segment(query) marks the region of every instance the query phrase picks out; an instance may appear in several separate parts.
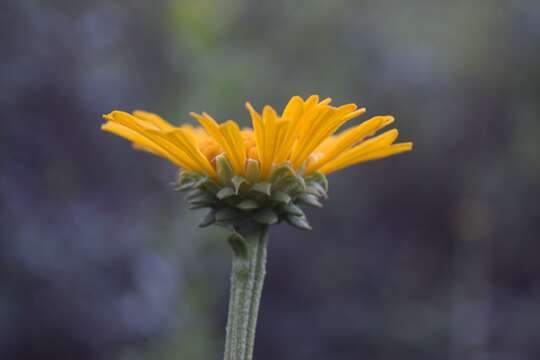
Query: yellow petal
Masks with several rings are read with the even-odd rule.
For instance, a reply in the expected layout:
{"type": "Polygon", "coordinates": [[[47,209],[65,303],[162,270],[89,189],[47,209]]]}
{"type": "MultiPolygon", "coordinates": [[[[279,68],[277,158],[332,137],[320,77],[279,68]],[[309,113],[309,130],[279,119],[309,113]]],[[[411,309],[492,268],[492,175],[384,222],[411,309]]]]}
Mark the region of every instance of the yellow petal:
{"type": "Polygon", "coordinates": [[[413,142],[408,142],[406,143],[402,143],[396,144],[364,154],[358,157],[347,162],[344,162],[340,164],[336,163],[337,164],[331,165],[330,163],[324,166],[319,170],[323,173],[328,174],[347,167],[354,165],[372,160],[380,159],[401,153],[411,151],[413,147],[413,142]]]}
{"type": "Polygon", "coordinates": [[[332,106],[330,98],[320,99],[318,95],[312,95],[305,99],[295,95],[290,99],[279,116],[271,106],[264,106],[261,115],[249,103],[245,103],[252,121],[252,129],[245,129],[241,131],[236,123],[230,120],[220,124],[206,113],[199,114],[191,113],[202,127],[194,127],[190,125],[174,126],[155,114],[139,110],[129,114],[118,110],[104,116],[108,122],[103,125],[103,129],[132,141],[134,146],[165,158],[183,168],[215,177],[216,172],[213,160],[217,155],[224,153],[236,174],[244,175],[247,158],[258,159],[262,178],[267,178],[275,166],[289,161],[296,170],[305,167],[304,174],[309,174],[317,170],[328,173],[357,163],[387,156],[400,152],[409,151],[412,147],[411,143],[392,145],[398,136],[397,130],[392,130],[369,139],[375,132],[393,122],[393,116],[381,116],[373,118],[338,135],[333,135],[342,125],[365,112],[364,108],[357,109],[355,104],[332,106]]]}
{"type": "Polygon", "coordinates": [[[320,171],[325,172],[330,170],[327,169],[342,168],[357,163],[356,160],[373,151],[383,149],[391,145],[396,139],[398,135],[398,131],[395,128],[380,135],[365,141],[356,146],[351,148],[343,153],[320,168],[320,171]]]}
{"type": "Polygon", "coordinates": [[[361,141],[366,137],[372,134],[381,128],[393,122],[394,117],[388,116],[377,116],[341,133],[324,149],[318,148],[317,151],[322,152],[323,156],[316,162],[312,162],[306,171],[306,173],[310,173],[323,166],[327,163],[332,160],[353,145],[361,141]]]}
{"type": "Polygon", "coordinates": [[[323,141],[334,133],[339,127],[359,114],[365,111],[365,109],[354,111],[356,108],[356,104],[349,104],[336,108],[328,108],[321,112],[318,119],[315,120],[311,130],[305,135],[306,139],[300,146],[301,150],[295,154],[295,157],[291,159],[295,167],[298,167],[305,162],[310,155],[323,141]],[[353,112],[355,116],[350,116],[353,112]]]}
{"type": "Polygon", "coordinates": [[[140,134],[120,124],[108,121],[100,127],[103,130],[114,134],[124,138],[132,142],[134,147],[142,150],[147,151],[153,154],[163,157],[180,166],[174,158],[170,157],[166,151],[140,134]]]}
{"type": "MultiPolygon", "coordinates": [[[[184,147],[179,146],[178,142],[173,139],[171,135],[158,130],[148,129],[143,129],[142,134],[162,147],[166,150],[173,156],[181,162],[186,164],[185,169],[198,172],[204,174],[206,174],[205,168],[200,164],[188,153],[184,147]]],[[[213,175],[212,173],[207,175],[213,175]]]]}
{"type": "Polygon", "coordinates": [[[261,159],[261,178],[266,179],[270,172],[272,167],[273,161],[277,130],[277,115],[274,109],[269,106],[265,106],[263,110],[264,138],[264,146],[261,159]]]}
{"type": "Polygon", "coordinates": [[[231,164],[236,173],[240,175],[244,175],[245,171],[246,155],[246,151],[244,143],[238,125],[230,120],[220,126],[220,131],[226,144],[225,150],[227,157],[231,159],[231,164]]]}
{"type": "Polygon", "coordinates": [[[259,161],[262,161],[264,152],[265,140],[265,130],[263,122],[260,115],[258,114],[249,102],[247,102],[246,107],[249,111],[252,122],[253,130],[255,135],[256,147],[258,157],[259,161]]]}
{"type": "Polygon", "coordinates": [[[187,130],[182,128],[178,128],[167,132],[161,133],[166,137],[173,143],[183,150],[185,154],[189,156],[193,161],[197,163],[204,172],[214,178],[216,175],[214,168],[206,156],[200,151],[196,138],[187,130]]]}
{"type": "MultiPolygon", "coordinates": [[[[150,148],[155,151],[160,151],[165,154],[168,159],[174,163],[188,170],[195,170],[197,167],[194,162],[179,151],[179,149],[172,145],[145,132],[148,130],[140,125],[138,120],[133,116],[125,112],[118,111],[114,111],[109,114],[103,116],[113,124],[121,125],[139,135],[139,137],[130,136],[134,139],[138,141],[136,142],[144,147],[150,148]],[[141,140],[141,137],[147,140],[141,140]]],[[[123,136],[127,138],[129,132],[124,132],[123,136]]],[[[111,129],[115,126],[111,127],[107,127],[106,130],[111,129]]],[[[117,126],[115,130],[120,130],[117,126]]]]}
{"type": "Polygon", "coordinates": [[[133,112],[134,116],[140,119],[152,124],[159,129],[164,130],[170,130],[174,129],[174,126],[173,126],[169,123],[156,114],[140,110],[137,110],[133,112]]]}
{"type": "MultiPolygon", "coordinates": [[[[243,175],[245,171],[245,148],[241,151],[239,151],[237,141],[241,140],[239,128],[234,122],[230,121],[221,126],[211,117],[204,112],[202,116],[195,113],[191,113],[192,116],[196,118],[207,132],[224,150],[226,156],[235,172],[238,174],[243,175]]],[[[244,146],[242,140],[240,147],[244,146]]]]}
{"type": "Polygon", "coordinates": [[[297,96],[293,96],[288,103],[285,108],[282,114],[282,117],[288,119],[292,119],[297,117],[301,114],[304,102],[303,101],[301,97],[297,96]]]}

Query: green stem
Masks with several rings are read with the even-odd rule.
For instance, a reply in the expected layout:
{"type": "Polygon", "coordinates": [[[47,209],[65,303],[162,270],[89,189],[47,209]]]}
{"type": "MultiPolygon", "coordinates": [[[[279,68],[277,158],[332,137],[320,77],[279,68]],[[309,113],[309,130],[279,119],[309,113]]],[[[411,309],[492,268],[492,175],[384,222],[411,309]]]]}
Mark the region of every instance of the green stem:
{"type": "Polygon", "coordinates": [[[233,248],[233,257],[229,306],[229,310],[226,331],[226,338],[224,360],[252,360],[258,312],[265,274],[266,262],[266,251],[268,234],[267,227],[256,227],[238,234],[233,234],[229,240],[233,248]]]}

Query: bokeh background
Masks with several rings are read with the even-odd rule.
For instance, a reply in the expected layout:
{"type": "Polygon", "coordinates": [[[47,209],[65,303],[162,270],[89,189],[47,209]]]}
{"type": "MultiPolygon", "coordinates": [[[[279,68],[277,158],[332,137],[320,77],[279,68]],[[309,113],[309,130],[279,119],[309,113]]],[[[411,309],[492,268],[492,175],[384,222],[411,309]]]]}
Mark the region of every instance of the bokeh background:
{"type": "Polygon", "coordinates": [[[99,130],[102,114],[114,109],[155,111],[175,123],[189,121],[189,111],[207,111],[223,121],[231,117],[247,125],[244,101],[282,107],[290,96],[316,93],[340,103],[356,102],[368,108],[368,114],[395,114],[402,139],[416,142],[412,153],[352,168],[331,176],[330,198],[323,209],[310,211],[314,232],[301,232],[284,225],[272,229],[268,273],[263,296],[255,355],[256,359],[385,359],[540,359],[540,140],[540,2],[533,0],[433,1],[367,0],[266,1],[8,0],[0,4],[0,358],[74,360],[221,359],[227,303],[230,253],[219,229],[198,230],[195,223],[200,214],[187,211],[180,194],[170,191],[175,167],[143,152],[135,152],[125,141],[99,130]]]}

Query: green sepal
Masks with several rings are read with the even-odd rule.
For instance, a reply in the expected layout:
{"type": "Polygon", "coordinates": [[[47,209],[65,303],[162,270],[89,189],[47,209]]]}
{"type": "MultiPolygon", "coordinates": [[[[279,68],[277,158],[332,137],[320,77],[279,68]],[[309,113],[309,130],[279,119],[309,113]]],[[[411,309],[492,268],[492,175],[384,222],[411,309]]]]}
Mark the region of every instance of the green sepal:
{"type": "Polygon", "coordinates": [[[218,191],[216,195],[218,199],[222,200],[236,195],[235,189],[231,187],[225,187],[218,191]]]}
{"type": "Polygon", "coordinates": [[[262,224],[269,225],[277,223],[279,219],[278,215],[272,210],[267,208],[259,210],[253,213],[253,218],[258,222],[262,224]]]}
{"type": "Polygon", "coordinates": [[[207,177],[202,177],[194,183],[193,188],[207,189],[207,190],[213,192],[211,193],[216,193],[220,190],[216,183],[211,179],[207,177]]]}
{"type": "Polygon", "coordinates": [[[247,161],[246,168],[246,178],[248,182],[252,184],[257,182],[259,179],[260,175],[260,171],[259,162],[256,160],[252,159],[248,159],[247,161]]]}
{"type": "Polygon", "coordinates": [[[187,181],[199,180],[197,179],[203,176],[196,172],[192,171],[181,170],[180,172],[179,170],[177,177],[176,182],[181,184],[187,181]]]}
{"type": "Polygon", "coordinates": [[[239,215],[238,211],[233,208],[229,207],[225,207],[215,211],[215,217],[216,221],[228,221],[233,220],[239,215]]]}
{"type": "Polygon", "coordinates": [[[294,175],[294,171],[292,168],[290,163],[284,163],[274,168],[269,178],[269,182],[274,183],[280,179],[287,176],[288,175],[294,175]]]}
{"type": "Polygon", "coordinates": [[[319,183],[323,188],[325,192],[329,192],[328,191],[329,188],[328,181],[325,175],[319,172],[314,172],[314,173],[307,177],[306,179],[308,182],[313,181],[319,183]]]}
{"type": "Polygon", "coordinates": [[[198,209],[208,207],[212,207],[214,203],[213,202],[205,201],[191,201],[189,202],[188,203],[189,209],[198,209]]]}
{"type": "Polygon", "coordinates": [[[302,193],[305,191],[306,185],[304,180],[301,176],[295,175],[283,178],[280,182],[281,183],[280,188],[281,190],[290,194],[295,194],[302,193]]]}
{"type": "Polygon", "coordinates": [[[296,199],[299,202],[310,206],[317,207],[322,207],[322,205],[318,199],[317,196],[311,194],[305,193],[299,195],[296,199]]]}
{"type": "Polygon", "coordinates": [[[290,176],[285,176],[278,179],[274,181],[274,188],[279,189],[286,192],[289,186],[290,188],[291,184],[295,182],[295,175],[293,174],[290,176]]]}
{"type": "Polygon", "coordinates": [[[173,186],[173,190],[176,191],[180,192],[188,190],[193,188],[194,183],[192,180],[191,182],[187,182],[181,185],[175,184],[173,186]]]}
{"type": "Polygon", "coordinates": [[[197,209],[205,207],[210,207],[216,203],[216,197],[210,192],[206,190],[202,189],[194,189],[189,191],[186,196],[186,200],[188,204],[190,209],[197,209]]]}
{"type": "Polygon", "coordinates": [[[305,216],[304,212],[303,211],[300,207],[295,204],[291,202],[291,203],[288,204],[284,206],[282,206],[282,209],[288,214],[296,216],[305,216]]]}
{"type": "Polygon", "coordinates": [[[186,194],[185,199],[189,202],[193,200],[207,200],[205,199],[211,200],[215,200],[215,196],[206,190],[202,189],[192,189],[186,194]]]}
{"type": "Polygon", "coordinates": [[[202,175],[196,172],[186,171],[179,172],[177,180],[174,184],[176,190],[189,190],[185,197],[191,209],[210,208],[200,223],[200,227],[215,225],[221,226],[232,232],[238,233],[240,225],[245,226],[246,222],[257,226],[274,224],[284,220],[293,226],[305,230],[311,229],[306,216],[300,206],[306,205],[318,207],[322,206],[320,200],[327,197],[328,183],[325,175],[315,172],[303,178],[301,170],[295,172],[289,163],[283,164],[274,168],[266,181],[260,181],[260,170],[258,161],[251,159],[247,160],[245,176],[235,175],[226,156],[222,154],[216,157],[217,180],[202,175]]]}
{"type": "Polygon", "coordinates": [[[215,220],[214,225],[222,227],[231,232],[233,232],[235,231],[234,220],[229,220],[219,221],[215,220]]]}
{"type": "Polygon", "coordinates": [[[238,195],[240,188],[242,184],[247,182],[247,180],[243,177],[236,175],[232,177],[231,181],[234,187],[235,194],[238,195]]]}
{"type": "Polygon", "coordinates": [[[302,192],[305,191],[306,187],[306,183],[304,179],[301,175],[295,175],[296,182],[295,185],[298,189],[298,191],[302,192]]]}
{"type": "Polygon", "coordinates": [[[215,161],[216,159],[216,168],[218,177],[221,183],[221,184],[226,185],[230,184],[231,180],[231,179],[234,175],[233,171],[225,155],[221,154],[217,156],[216,155],[215,161]]]}
{"type": "Polygon", "coordinates": [[[173,189],[176,191],[183,191],[191,189],[200,176],[200,175],[194,172],[182,171],[180,171],[177,176],[176,180],[173,184],[173,189]]]}
{"type": "Polygon", "coordinates": [[[317,182],[311,182],[306,185],[306,193],[316,195],[314,196],[327,198],[328,197],[326,192],[321,184],[317,182]]]}
{"type": "Polygon", "coordinates": [[[203,202],[198,202],[194,203],[189,203],[188,205],[188,209],[193,210],[195,210],[205,208],[211,208],[211,204],[203,202]]]}
{"type": "Polygon", "coordinates": [[[213,209],[209,211],[208,212],[198,225],[199,227],[203,228],[208,226],[212,224],[216,221],[215,216],[215,212],[213,209]]]}
{"type": "Polygon", "coordinates": [[[193,180],[190,175],[190,173],[182,170],[179,170],[176,176],[175,183],[179,185],[181,185],[187,182],[191,182],[193,180]]]}
{"type": "Polygon", "coordinates": [[[252,199],[245,199],[236,205],[236,207],[242,210],[253,210],[258,208],[259,206],[258,202],[252,199]]]}
{"type": "Polygon", "coordinates": [[[272,184],[268,182],[257,182],[251,187],[250,191],[253,191],[268,195],[272,194],[271,193],[272,184]]]}
{"type": "Polygon", "coordinates": [[[285,218],[286,221],[291,225],[299,229],[304,230],[310,230],[312,229],[305,216],[296,216],[288,214],[285,218]]]}
{"type": "Polygon", "coordinates": [[[233,231],[229,237],[228,236],[228,241],[231,246],[234,253],[238,256],[245,259],[247,258],[248,252],[247,248],[246,241],[238,232],[233,230],[233,231]]]}
{"type": "Polygon", "coordinates": [[[271,196],[271,199],[274,201],[285,205],[290,203],[291,202],[291,198],[287,193],[280,191],[274,191],[271,196]]]}

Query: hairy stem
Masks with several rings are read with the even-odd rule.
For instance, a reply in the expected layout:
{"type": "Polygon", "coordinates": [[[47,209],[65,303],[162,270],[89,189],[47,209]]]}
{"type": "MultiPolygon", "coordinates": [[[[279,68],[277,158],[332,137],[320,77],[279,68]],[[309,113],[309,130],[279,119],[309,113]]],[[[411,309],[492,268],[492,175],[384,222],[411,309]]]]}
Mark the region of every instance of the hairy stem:
{"type": "Polygon", "coordinates": [[[252,360],[253,352],[257,320],[259,305],[265,276],[266,260],[266,252],[268,232],[266,227],[258,227],[232,236],[229,240],[233,248],[233,257],[228,319],[227,321],[224,360],[252,360]]]}

